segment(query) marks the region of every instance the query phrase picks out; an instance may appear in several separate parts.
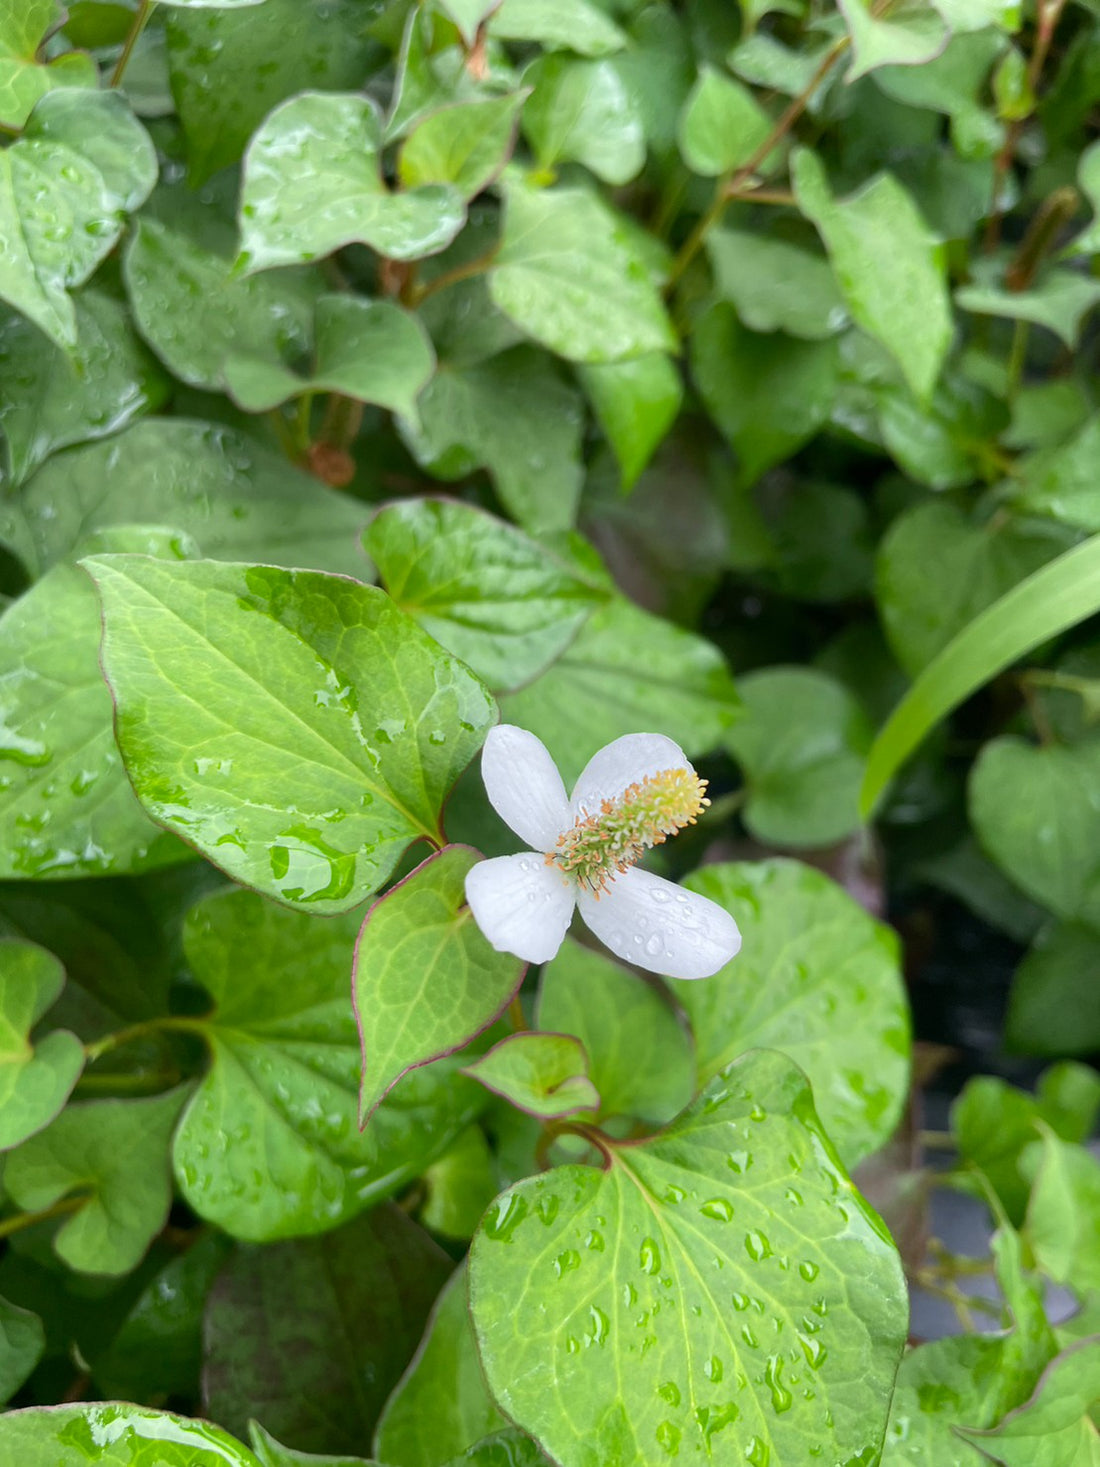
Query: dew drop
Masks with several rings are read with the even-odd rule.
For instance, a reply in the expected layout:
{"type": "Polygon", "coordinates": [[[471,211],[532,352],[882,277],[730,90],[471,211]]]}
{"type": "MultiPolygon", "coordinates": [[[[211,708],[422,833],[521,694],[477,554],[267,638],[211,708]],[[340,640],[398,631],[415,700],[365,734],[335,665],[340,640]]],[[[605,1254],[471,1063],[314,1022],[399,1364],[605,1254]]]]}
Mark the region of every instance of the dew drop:
{"type": "Polygon", "coordinates": [[[658,1245],[652,1237],[646,1237],[640,1247],[639,1260],[642,1271],[648,1275],[654,1276],[659,1273],[661,1266],[661,1257],[658,1245]]]}
{"type": "Polygon", "coordinates": [[[658,1444],[669,1456],[677,1455],[682,1434],[679,1428],[669,1421],[663,1421],[658,1426],[655,1433],[658,1444]]]}
{"type": "Polygon", "coordinates": [[[716,1384],[720,1382],[723,1378],[724,1372],[723,1364],[720,1358],[716,1356],[711,1356],[705,1363],[703,1369],[707,1379],[716,1384]]]}
{"type": "Polygon", "coordinates": [[[745,1237],[745,1247],[749,1257],[755,1261],[761,1261],[772,1255],[772,1249],[769,1239],[758,1230],[750,1230],[745,1237]]]}
{"type": "Polygon", "coordinates": [[[778,1414],[782,1414],[791,1408],[793,1401],[792,1393],[783,1385],[782,1376],[784,1365],[782,1357],[778,1355],[770,1355],[765,1368],[764,1376],[770,1390],[773,1409],[778,1414]]]}
{"type": "Polygon", "coordinates": [[[818,1276],[819,1272],[819,1267],[811,1261],[807,1260],[799,1264],[799,1272],[801,1276],[805,1281],[810,1282],[814,1281],[818,1276]]]}
{"type": "Polygon", "coordinates": [[[700,1213],[709,1218],[726,1223],[732,1221],[735,1211],[733,1206],[726,1198],[718,1197],[707,1200],[700,1206],[700,1213]]]}
{"type": "Polygon", "coordinates": [[[674,1381],[667,1381],[657,1386],[657,1392],[660,1397],[673,1407],[679,1406],[681,1399],[681,1391],[674,1381]]]}

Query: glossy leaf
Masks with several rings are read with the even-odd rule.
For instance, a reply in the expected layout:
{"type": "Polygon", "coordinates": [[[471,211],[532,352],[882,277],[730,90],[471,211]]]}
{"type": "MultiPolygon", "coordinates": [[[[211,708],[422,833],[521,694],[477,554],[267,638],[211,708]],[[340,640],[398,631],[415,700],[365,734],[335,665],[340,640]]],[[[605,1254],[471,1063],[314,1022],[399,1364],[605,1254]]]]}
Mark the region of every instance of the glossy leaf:
{"type": "Polygon", "coordinates": [[[91,57],[75,52],[67,52],[46,61],[39,52],[56,19],[55,0],[4,0],[0,5],[0,124],[6,129],[18,130],[24,126],[35,104],[47,92],[58,87],[97,87],[97,69],[91,57]]]}
{"type": "Polygon", "coordinates": [[[583,417],[577,394],[567,386],[546,354],[524,346],[466,366],[444,362],[417,402],[419,423],[402,423],[403,435],[416,459],[440,479],[462,479],[481,466],[487,469],[502,504],[525,529],[534,532],[566,529],[574,524],[582,483],[580,444],[583,417]]]}
{"type": "Polygon", "coordinates": [[[782,332],[805,339],[820,340],[842,331],[850,317],[827,259],[779,238],[723,227],[709,232],[706,245],[720,297],[734,304],[742,324],[756,332],[782,332]]]}
{"type": "Polygon", "coordinates": [[[257,127],[276,105],[306,88],[341,90],[361,85],[374,54],[357,0],[263,0],[263,4],[213,9],[173,7],[166,16],[167,53],[173,95],[186,138],[189,179],[196,186],[240,158],[257,127]]]}
{"type": "Polygon", "coordinates": [[[502,1196],[475,1238],[470,1258],[472,1313],[488,1384],[504,1410],[565,1467],[593,1460],[664,1464],[675,1448],[738,1460],[800,1461],[817,1446],[826,1460],[875,1459],[882,1444],[887,1399],[905,1335],[904,1287],[896,1257],[879,1221],[851,1188],[818,1122],[803,1074],[780,1054],[758,1053],[727,1067],[666,1133],[611,1153],[606,1169],[571,1165],[521,1183],[502,1196]],[[755,1166],[745,1183],[725,1162],[751,1147],[755,1166]],[[538,1333],[526,1327],[537,1310],[538,1333]]]}
{"type": "Polygon", "coordinates": [[[752,673],[738,681],[745,713],[727,736],[727,744],[745,773],[748,797],[744,812],[745,824],[760,841],[783,846],[824,846],[844,838],[859,827],[858,798],[872,727],[858,700],[840,682],[812,668],[776,667],[752,673]],[[798,722],[792,722],[791,710],[798,709],[798,722]]]}
{"type": "Polygon", "coordinates": [[[253,441],[226,427],[176,418],[141,421],[109,441],[60,456],[44,467],[27,486],[6,519],[0,503],[0,539],[8,540],[27,561],[32,575],[71,555],[90,532],[133,523],[171,525],[194,536],[206,557],[231,560],[250,555],[269,564],[313,567],[365,578],[369,569],[358,542],[368,512],[253,441]]]}
{"type": "Polygon", "coordinates": [[[397,605],[494,689],[512,688],[538,675],[563,652],[593,609],[608,599],[605,594],[577,576],[565,561],[506,523],[456,501],[421,499],[403,500],[380,510],[366,532],[365,545],[378,567],[382,583],[397,605]]]}
{"type": "Polygon", "coordinates": [[[260,1467],[379,1467],[361,1457],[322,1455],[302,1452],[283,1446],[255,1420],[249,1422],[249,1434],[253,1450],[256,1454],[260,1467]]]}
{"type": "Polygon", "coordinates": [[[83,1046],[75,1035],[59,1028],[31,1043],[30,1032],[57,999],[64,984],[64,971],[55,956],[34,944],[0,939],[0,1151],[16,1146],[52,1121],[64,1104],[84,1066],[83,1046]]]}
{"type": "Polygon", "coordinates": [[[880,732],[870,753],[861,798],[861,813],[868,815],[891,777],[933,726],[981,685],[1030,650],[1100,609],[1100,540],[1089,540],[1029,577],[978,616],[944,650],[926,670],[880,732]]]}
{"type": "Polygon", "coordinates": [[[466,1125],[480,1103],[474,1087],[451,1079],[453,1064],[424,1071],[406,1082],[362,1133],[357,1123],[360,1047],[347,987],[359,917],[354,913],[326,923],[266,902],[254,893],[235,891],[208,897],[190,912],[183,937],[190,967],[214,1000],[211,1014],[194,1024],[209,1046],[211,1065],[182,1119],[174,1144],[174,1166],[183,1193],[198,1213],[238,1237],[260,1241],[326,1230],[395,1190],[416,1175],[466,1125]]]}
{"type": "Polygon", "coordinates": [[[761,335],[742,328],[731,306],[719,302],[699,321],[691,341],[692,374],[711,417],[737,453],[745,483],[755,482],[764,471],[792,455],[819,431],[828,419],[837,386],[837,353],[833,340],[802,340],[779,334],[761,335]]]}
{"type": "Polygon", "coordinates": [[[223,1431],[211,1424],[129,1404],[98,1403],[29,1408],[0,1416],[0,1449],[28,1467],[63,1461],[73,1467],[96,1464],[106,1467],[144,1467],[154,1461],[158,1467],[261,1467],[251,1452],[223,1431]]]}
{"type": "Polygon", "coordinates": [[[452,1269],[446,1255],[396,1208],[383,1207],[320,1237],[238,1250],[215,1286],[207,1311],[204,1398],[206,1410],[231,1430],[244,1436],[249,1418],[256,1417],[287,1447],[310,1452],[354,1453],[368,1442],[379,1412],[420,1337],[430,1307],[452,1269]]]}
{"type": "MultiPolygon", "coordinates": [[[[17,1392],[34,1370],[45,1350],[45,1332],[41,1319],[31,1311],[12,1304],[0,1297],[0,1405],[5,1405],[17,1392]]],[[[3,1436],[3,1422],[0,1418],[0,1444],[3,1436]]]]}
{"type": "Polygon", "coordinates": [[[99,635],[95,591],[84,572],[73,566],[59,564],[0,616],[0,876],[19,879],[107,875],[154,867],[186,856],[185,849],[150,823],[126,779],[113,736],[111,699],[98,664],[99,635]]]}
{"type": "Polygon", "coordinates": [[[656,723],[692,757],[716,747],[737,716],[739,705],[725,661],[712,643],[646,613],[620,597],[593,613],[570,646],[546,672],[522,689],[501,698],[501,719],[534,731],[546,745],[567,784],[578,777],[593,750],[625,733],[650,731],[656,723]]]}
{"type": "Polygon", "coordinates": [[[1070,1348],[1050,1364],[1031,1399],[988,1432],[966,1431],[966,1437],[988,1457],[1006,1467],[1094,1467],[1100,1459],[1100,1444],[1094,1418],[1100,1395],[1100,1341],[1088,1340],[1070,1348]]]}
{"type": "Polygon", "coordinates": [[[489,32],[498,39],[537,42],[546,50],[568,50],[587,56],[600,56],[619,51],[627,43],[624,34],[597,5],[585,0],[505,0],[490,18],[489,32]]]}
{"type": "Polygon", "coordinates": [[[508,1036],[464,1068],[464,1072],[518,1108],[543,1119],[555,1119],[600,1108],[600,1095],[588,1077],[588,1061],[582,1043],[574,1036],[552,1033],[521,1033],[508,1036]]]}
{"type": "Polygon", "coordinates": [[[988,315],[1040,325],[1050,330],[1070,349],[1077,346],[1086,318],[1100,302],[1100,282],[1070,269],[1051,269],[1044,273],[1031,289],[1013,290],[1001,284],[994,269],[981,270],[979,262],[975,272],[977,280],[956,291],[956,302],[966,310],[979,315],[988,315]]]}
{"type": "MultiPolygon", "coordinates": [[[[507,954],[494,951],[477,926],[465,898],[465,877],[479,857],[467,847],[447,846],[387,893],[369,910],[356,947],[352,995],[362,1050],[363,1073],[359,1099],[360,1120],[367,1121],[385,1094],[408,1071],[459,1049],[488,1027],[504,1009],[522,981],[523,963],[507,954]]],[[[476,1065],[467,1071],[480,1079],[476,1065]]]]}
{"type": "Polygon", "coordinates": [[[673,425],[683,401],[683,387],[679,371],[664,353],[651,353],[632,359],[609,363],[578,366],[578,376],[600,425],[607,437],[620,465],[623,491],[633,487],[673,425]]]}
{"type": "Polygon", "coordinates": [[[574,188],[536,192],[518,184],[507,190],[503,238],[491,273],[490,290],[495,304],[531,337],[566,359],[581,362],[609,362],[658,350],[675,350],[676,343],[670,322],[648,276],[616,218],[595,196],[574,188]]]}
{"type": "Polygon", "coordinates": [[[436,183],[454,185],[468,200],[480,193],[497,177],[512,151],[518,115],[523,101],[522,93],[460,102],[429,113],[411,129],[402,146],[398,160],[398,176],[406,190],[436,183]]]}
{"type": "Polygon", "coordinates": [[[541,56],[524,74],[524,84],[534,88],[522,113],[523,130],[541,169],[553,169],[562,162],[577,161],[606,183],[621,186],[634,178],[645,164],[645,138],[638,110],[614,63],[604,60],[575,60],[558,53],[541,56]]]}
{"type": "Polygon", "coordinates": [[[315,259],[357,241],[392,259],[410,260],[436,253],[450,243],[466,220],[463,196],[452,184],[433,184],[396,194],[387,189],[380,170],[381,122],[372,102],[359,94],[306,92],[287,101],[270,113],[254,136],[245,156],[241,198],[241,265],[251,272],[315,259]]]}
{"type": "Polygon", "coordinates": [[[179,833],[234,877],[283,900],[322,913],[348,910],[383,883],[410,842],[423,838],[437,845],[440,804],[493,721],[494,708],[484,688],[376,588],[315,573],[201,562],[173,567],[135,557],[95,557],[85,562],[96,582],[106,615],[102,659],[117,705],[116,737],[135,790],[152,817],[179,833]]]}
{"type": "MultiPolygon", "coordinates": [[[[779,1049],[799,1065],[814,1086],[815,1105],[831,1138],[849,1165],[875,1150],[892,1134],[909,1091],[909,1024],[894,932],[872,919],[846,892],[813,868],[789,860],[706,865],[686,880],[685,886],[721,904],[735,916],[744,938],[741,954],[703,984],[677,983],[673,986],[695,1032],[699,1081],[706,1082],[739,1055],[756,1048],[779,1049]]],[[[742,1171],[752,1163],[741,1157],[742,1171]]]]}
{"type": "Polygon", "coordinates": [[[88,94],[67,89],[42,96],[20,137],[0,154],[0,227],[9,243],[0,267],[0,297],[21,312],[61,348],[77,346],[77,313],[66,291],[85,282],[113,248],[122,232],[125,214],[141,205],[156,180],[156,160],[151,140],[117,91],[88,94]]]}
{"type": "Polygon", "coordinates": [[[890,65],[918,66],[933,59],[944,49],[951,33],[939,11],[931,5],[918,5],[897,15],[883,14],[865,0],[838,0],[852,43],[852,59],[844,78],[849,84],[878,67],[890,65]]]}
{"type": "Polygon", "coordinates": [[[1020,462],[1018,479],[1009,484],[1013,502],[1026,512],[1049,516],[1066,524],[1093,532],[1100,530],[1100,515],[1096,503],[1094,466],[1100,450],[1100,424],[1090,416],[1063,442],[1028,456],[1020,462]]]}
{"type": "Polygon", "coordinates": [[[22,484],[51,454],[64,447],[112,435],[136,417],[160,407],[167,394],[167,382],[130,327],[123,309],[108,297],[89,290],[74,298],[78,338],[75,350],[67,351],[44,343],[40,332],[27,320],[13,313],[0,322],[0,424],[7,447],[7,476],[13,487],[22,484]]]}
{"type": "Polygon", "coordinates": [[[682,157],[691,171],[706,177],[716,177],[733,171],[749,162],[772,133],[772,121],[745,85],[712,66],[704,65],[686,103],[680,121],[678,141],[682,157]]]}
{"type": "MultiPolygon", "coordinates": [[[[391,302],[342,294],[322,297],[316,304],[313,370],[304,378],[280,362],[257,353],[229,355],[223,371],[230,396],[249,412],[262,412],[307,392],[326,391],[416,417],[416,399],[431,377],[436,361],[425,331],[417,317],[391,302]]],[[[268,280],[272,276],[264,275],[250,280],[268,280]]]]}
{"type": "Polygon", "coordinates": [[[1085,1147],[1061,1140],[1050,1130],[1024,1154],[1023,1163],[1033,1174],[1033,1187],[1027,1210],[1026,1233],[1041,1271],[1058,1282],[1070,1285],[1079,1296],[1100,1288],[1100,1162],[1085,1147]]]}
{"type": "Polygon", "coordinates": [[[418,1350],[387,1403],[378,1424],[373,1446],[380,1459],[397,1467],[437,1467],[506,1424],[485,1387],[467,1304],[467,1279],[465,1265],[460,1265],[439,1295],[418,1350]]]}
{"type": "Polygon", "coordinates": [[[914,393],[923,400],[930,396],[951,342],[953,327],[943,254],[906,190],[889,174],[881,174],[848,199],[838,201],[832,196],[821,162],[807,150],[800,150],[794,158],[793,175],[799,206],[819,229],[853,320],[886,348],[898,363],[914,393]]]}
{"type": "Polygon", "coordinates": [[[542,969],[536,1018],[538,1028],[577,1036],[588,1056],[590,1077],[599,1094],[599,1117],[637,1117],[654,1124],[667,1123],[687,1105],[694,1092],[695,1065],[690,1035],[674,1013],[662,991],[600,953],[567,939],[556,957],[542,969]]]}
{"type": "Polygon", "coordinates": [[[151,1099],[94,1101],[69,1105],[51,1125],[7,1155],[4,1177],[6,1191],[19,1206],[29,1211],[45,1209],[71,1198],[71,1215],[64,1218],[52,1241],[56,1253],[70,1268],[93,1274],[122,1274],[134,1269],[167,1219],[172,1193],[168,1155],[170,1139],[188,1092],[183,1087],[151,1099]]]}

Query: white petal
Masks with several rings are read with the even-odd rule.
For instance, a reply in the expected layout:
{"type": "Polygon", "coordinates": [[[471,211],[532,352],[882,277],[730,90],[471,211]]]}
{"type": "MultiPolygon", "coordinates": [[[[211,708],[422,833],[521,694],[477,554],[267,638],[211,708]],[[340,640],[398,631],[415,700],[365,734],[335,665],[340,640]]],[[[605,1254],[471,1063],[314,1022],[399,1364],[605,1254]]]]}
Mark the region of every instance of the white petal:
{"type": "Polygon", "coordinates": [[[577,904],[584,921],[615,955],[649,971],[676,978],[691,979],[709,977],[734,957],[741,947],[741,937],[735,921],[723,908],[708,899],[636,867],[616,876],[598,899],[584,887],[578,887],[577,904]]]}
{"type": "Polygon", "coordinates": [[[466,897],[480,930],[497,951],[508,952],[530,963],[543,963],[557,955],[572,916],[577,886],[554,865],[548,865],[541,854],[529,852],[481,861],[468,872],[465,884],[466,897]]]}
{"type": "Polygon", "coordinates": [[[559,835],[574,822],[562,780],[547,749],[535,735],[516,726],[500,725],[490,729],[483,748],[481,765],[482,775],[488,797],[495,810],[512,830],[537,850],[548,852],[555,848],[559,835]]]}
{"type": "Polygon", "coordinates": [[[574,787],[571,803],[574,816],[584,810],[591,814],[597,814],[603,801],[617,799],[627,787],[651,775],[667,769],[692,767],[677,743],[662,735],[640,733],[622,736],[598,751],[587,764],[574,787]]]}

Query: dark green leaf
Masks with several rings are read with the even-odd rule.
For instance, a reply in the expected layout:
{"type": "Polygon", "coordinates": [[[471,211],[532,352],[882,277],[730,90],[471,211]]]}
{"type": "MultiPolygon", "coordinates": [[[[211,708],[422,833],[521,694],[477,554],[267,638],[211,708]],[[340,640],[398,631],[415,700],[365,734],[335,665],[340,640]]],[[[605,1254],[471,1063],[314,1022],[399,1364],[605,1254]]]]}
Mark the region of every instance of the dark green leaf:
{"type": "Polygon", "coordinates": [[[1014,974],[1005,1024],[1005,1043],[1016,1052],[1052,1057],[1064,1055],[1087,1055],[1100,1049],[1100,936],[1093,929],[1073,923],[1056,923],[1042,932],[1014,974]]]}
{"type": "Polygon", "coordinates": [[[1066,524],[1093,532],[1100,530],[1100,513],[1096,500],[1095,466],[1100,452],[1100,421],[1090,416],[1066,442],[1042,450],[1024,459],[1008,487],[1014,502],[1026,512],[1047,515],[1066,524]]]}
{"type": "Polygon", "coordinates": [[[722,298],[733,303],[743,324],[755,332],[781,332],[815,341],[835,334],[845,328],[850,318],[827,259],[782,239],[735,229],[714,229],[707,235],[706,246],[716,278],[716,289],[722,298]]]}
{"type": "Polygon", "coordinates": [[[1049,1366],[1031,1399],[989,1431],[962,1430],[984,1455],[1005,1467],[1093,1467],[1100,1458],[1098,1438],[1094,1419],[1100,1395],[1100,1340],[1087,1340],[1065,1351],[1049,1366]]]}
{"type": "MultiPolygon", "coordinates": [[[[45,1350],[45,1333],[41,1319],[31,1311],[12,1304],[0,1297],[0,1405],[5,1404],[21,1387],[37,1365],[45,1350]]],[[[3,1423],[0,1419],[0,1445],[3,1439],[3,1423]]]]}

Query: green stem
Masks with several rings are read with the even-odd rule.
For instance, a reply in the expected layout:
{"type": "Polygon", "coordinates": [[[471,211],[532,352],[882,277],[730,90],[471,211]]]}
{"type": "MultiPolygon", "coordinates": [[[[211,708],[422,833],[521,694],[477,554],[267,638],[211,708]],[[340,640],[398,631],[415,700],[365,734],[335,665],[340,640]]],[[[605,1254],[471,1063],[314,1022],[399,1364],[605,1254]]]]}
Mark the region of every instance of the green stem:
{"type": "Polygon", "coordinates": [[[85,1196],[75,1195],[65,1197],[46,1208],[36,1212],[25,1212],[0,1220],[0,1239],[5,1238],[23,1229],[76,1210],[87,1200],[85,1196]]]}
{"type": "Polygon", "coordinates": [[[107,1035],[86,1045],[85,1050],[87,1061],[91,1063],[118,1047],[131,1042],[166,1032],[179,1032],[204,1033],[206,1024],[200,1019],[181,1016],[162,1016],[157,1018],[141,1022],[107,1035]]]}
{"type": "Polygon", "coordinates": [[[507,1012],[509,1021],[514,1031],[518,1033],[529,1029],[518,991],[510,1002],[507,1012]]]}
{"type": "Polygon", "coordinates": [[[1030,323],[1025,320],[1017,320],[1014,325],[1012,341],[1007,367],[1007,382],[1006,399],[1010,405],[1014,400],[1021,384],[1030,331],[1030,323]]]}
{"type": "Polygon", "coordinates": [[[490,269],[499,251],[499,244],[483,255],[443,273],[411,292],[408,304],[414,307],[420,305],[425,299],[441,290],[461,281],[484,273],[490,269]]]}
{"type": "Polygon", "coordinates": [[[135,47],[151,15],[155,0],[139,0],[139,6],[129,33],[124,44],[123,49],[116,63],[109,82],[111,89],[119,86],[135,47]]]}
{"type": "Polygon", "coordinates": [[[178,1083],[182,1077],[177,1069],[172,1071],[163,1070],[131,1073],[127,1072],[84,1074],[77,1082],[76,1093],[80,1095],[89,1093],[113,1095],[120,1092],[139,1095],[160,1093],[178,1083]]]}

